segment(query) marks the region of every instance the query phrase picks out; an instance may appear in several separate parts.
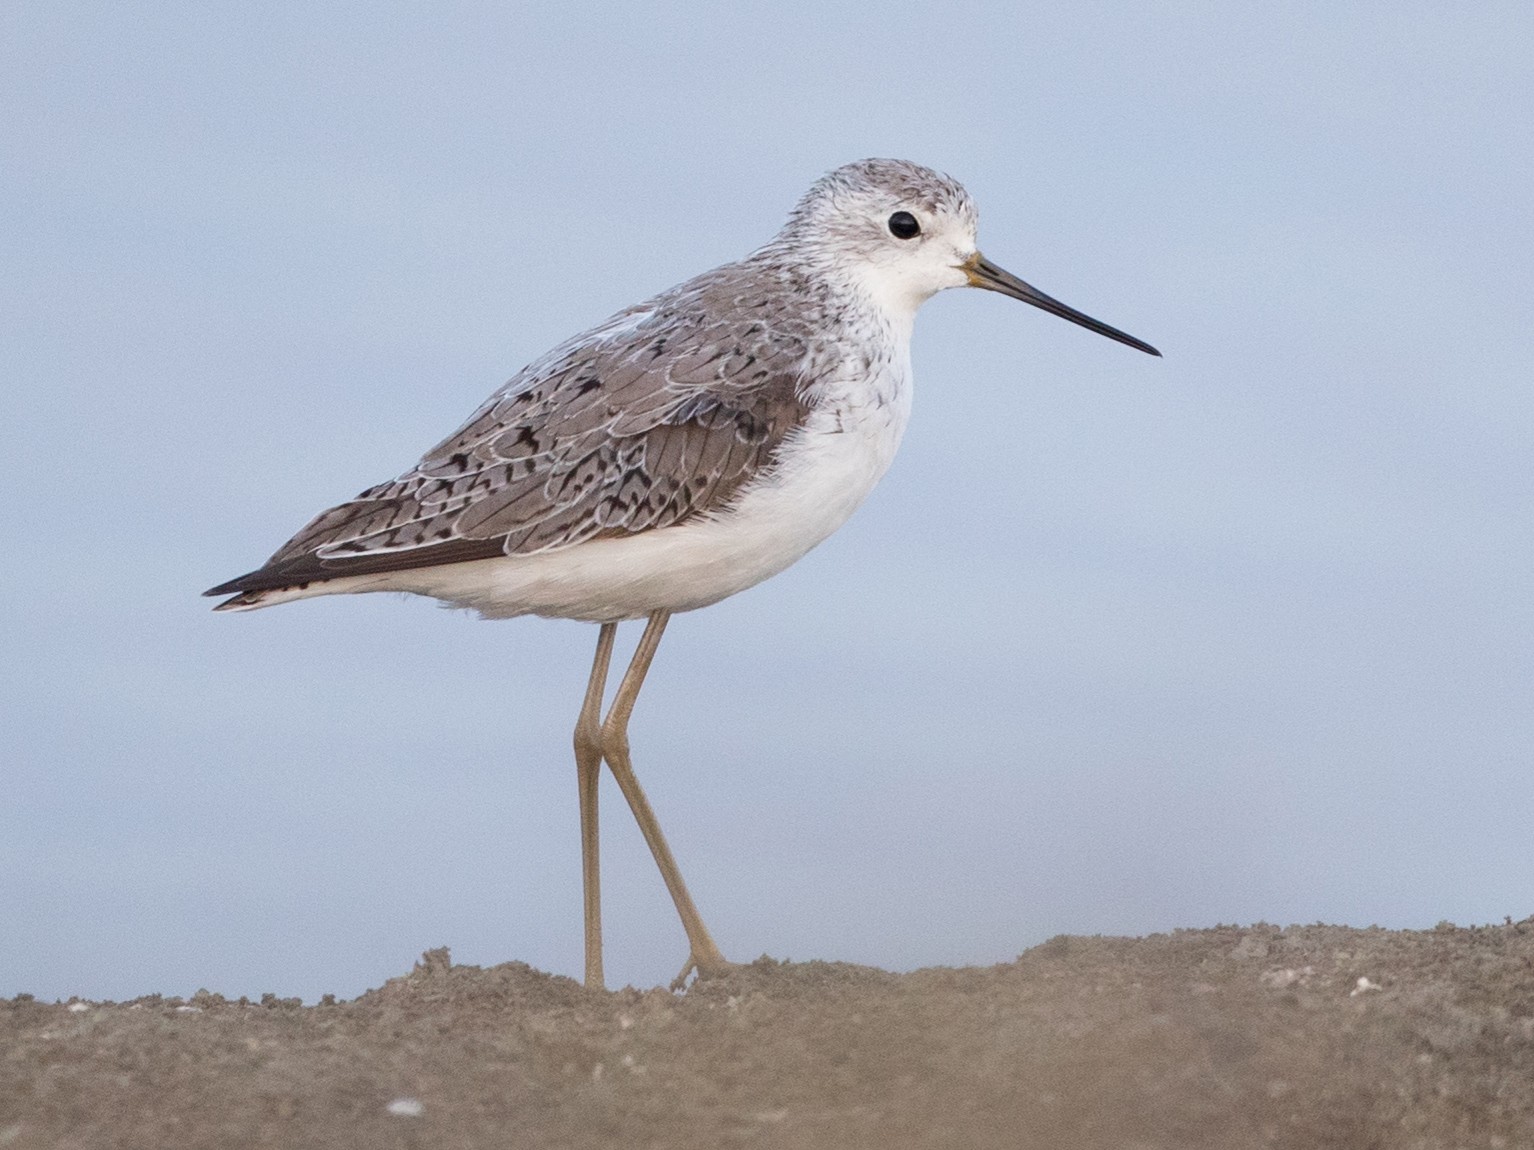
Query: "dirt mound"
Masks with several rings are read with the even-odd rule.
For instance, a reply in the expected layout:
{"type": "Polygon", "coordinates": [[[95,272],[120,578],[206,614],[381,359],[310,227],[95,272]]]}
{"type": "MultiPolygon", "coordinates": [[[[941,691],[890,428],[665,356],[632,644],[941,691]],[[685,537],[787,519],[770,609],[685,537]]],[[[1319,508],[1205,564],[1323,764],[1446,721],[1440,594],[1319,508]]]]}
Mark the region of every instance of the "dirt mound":
{"type": "Polygon", "coordinates": [[[515,962],[486,969],[452,965],[446,949],[427,952],[412,972],[350,1002],[232,1001],[203,991],[187,1000],[153,996],[122,1004],[0,1001],[0,1147],[722,1147],[1001,1147],[1014,1148],[1477,1147],[1534,1147],[1534,919],[1493,927],[1406,932],[1334,927],[1221,927],[1142,939],[1057,937],[1003,966],[894,973],[843,964],[756,962],[676,996],[662,989],[597,992],[515,962]]]}

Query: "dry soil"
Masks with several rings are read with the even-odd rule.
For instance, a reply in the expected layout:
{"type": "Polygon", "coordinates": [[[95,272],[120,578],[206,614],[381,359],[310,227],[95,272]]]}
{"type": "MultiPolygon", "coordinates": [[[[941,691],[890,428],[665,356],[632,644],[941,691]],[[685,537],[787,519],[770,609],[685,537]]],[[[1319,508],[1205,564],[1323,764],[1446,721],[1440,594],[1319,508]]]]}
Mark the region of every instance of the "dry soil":
{"type": "Polygon", "coordinates": [[[760,961],[676,995],[663,989],[596,992],[514,962],[487,969],[451,965],[447,950],[428,951],[413,971],[349,1002],[233,1001],[203,991],[188,1000],[151,996],[127,1003],[0,1001],[0,1147],[286,1147],[448,1148],[473,1147],[1177,1148],[1534,1148],[1534,919],[1502,926],[1407,932],[1325,926],[1219,928],[1137,938],[1058,937],[1001,966],[894,973],[836,963],[760,961]]]}

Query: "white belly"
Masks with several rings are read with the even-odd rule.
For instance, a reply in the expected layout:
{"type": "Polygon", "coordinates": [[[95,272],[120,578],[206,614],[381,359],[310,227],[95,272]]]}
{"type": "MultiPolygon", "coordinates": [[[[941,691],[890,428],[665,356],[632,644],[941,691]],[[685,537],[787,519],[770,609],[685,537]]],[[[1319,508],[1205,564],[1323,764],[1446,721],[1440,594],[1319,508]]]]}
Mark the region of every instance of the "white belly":
{"type": "Polygon", "coordinates": [[[909,415],[909,388],[899,385],[876,401],[814,412],[803,429],[784,443],[772,472],[748,486],[729,512],[624,538],[598,539],[549,553],[456,563],[310,585],[307,594],[377,591],[404,591],[430,596],[494,619],[529,614],[603,622],[639,618],[657,610],[686,611],[710,605],[782,571],[839,528],[866,497],[892,461],[909,415]]]}

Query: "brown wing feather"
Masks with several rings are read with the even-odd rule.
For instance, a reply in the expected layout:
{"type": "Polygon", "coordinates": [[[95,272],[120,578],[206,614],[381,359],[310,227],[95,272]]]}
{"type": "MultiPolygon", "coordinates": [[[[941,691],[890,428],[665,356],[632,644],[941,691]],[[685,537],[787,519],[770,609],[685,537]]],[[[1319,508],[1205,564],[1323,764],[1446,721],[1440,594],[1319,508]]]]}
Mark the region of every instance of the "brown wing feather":
{"type": "Polygon", "coordinates": [[[409,471],[319,515],[257,571],[214,588],[209,595],[256,591],[333,578],[558,549],[598,537],[620,536],[676,524],[726,508],[744,484],[771,464],[773,454],[808,412],[800,384],[808,350],[800,335],[777,332],[748,313],[768,302],[729,292],[727,268],[618,316],[525,369],[409,471]]]}

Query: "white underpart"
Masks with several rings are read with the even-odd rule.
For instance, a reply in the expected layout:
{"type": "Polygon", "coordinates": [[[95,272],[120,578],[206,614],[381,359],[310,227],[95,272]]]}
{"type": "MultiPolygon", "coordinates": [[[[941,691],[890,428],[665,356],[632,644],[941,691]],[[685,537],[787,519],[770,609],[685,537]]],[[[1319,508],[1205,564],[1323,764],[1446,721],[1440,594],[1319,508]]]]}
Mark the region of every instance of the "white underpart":
{"type": "Polygon", "coordinates": [[[909,372],[894,403],[818,412],[781,450],[778,467],[745,490],[740,500],[718,516],[623,538],[599,539],[547,554],[470,562],[400,573],[400,587],[474,609],[489,619],[527,613],[599,621],[637,618],[657,610],[685,611],[707,606],[746,589],[784,570],[836,531],[859,506],[891,464],[910,410],[909,372]]]}
{"type": "Polygon", "coordinates": [[[545,553],[464,562],[335,580],[266,595],[260,606],[322,594],[392,591],[422,594],[494,619],[529,614],[603,622],[639,618],[659,609],[680,612],[708,606],[781,572],[835,532],[864,500],[892,463],[912,409],[908,319],[894,330],[890,357],[873,376],[837,373],[820,384],[817,410],[780,448],[776,465],[746,487],[731,508],[714,516],[622,538],[597,539],[545,553]]]}

